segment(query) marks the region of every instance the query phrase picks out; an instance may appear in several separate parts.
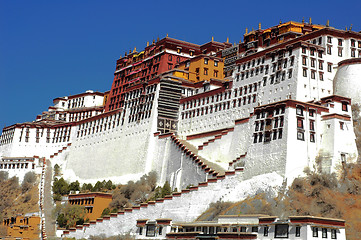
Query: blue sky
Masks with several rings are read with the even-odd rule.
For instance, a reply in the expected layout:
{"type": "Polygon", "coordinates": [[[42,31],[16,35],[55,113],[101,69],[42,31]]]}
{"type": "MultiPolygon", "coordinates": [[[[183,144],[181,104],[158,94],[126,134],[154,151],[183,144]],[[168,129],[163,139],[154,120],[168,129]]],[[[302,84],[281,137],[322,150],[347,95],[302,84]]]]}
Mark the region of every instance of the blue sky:
{"type": "Polygon", "coordinates": [[[46,110],[52,103],[52,98],[80,93],[90,89],[98,91],[110,90],[116,60],[127,51],[134,48],[141,49],[145,47],[147,41],[165,37],[167,33],[171,37],[199,44],[210,41],[212,36],[218,41],[225,41],[228,36],[232,43],[240,40],[246,28],[257,28],[260,21],[263,29],[278,24],[280,20],[284,22],[292,20],[299,21],[304,17],[307,22],[310,16],[313,23],[325,24],[328,18],[331,26],[342,29],[353,24],[353,30],[361,31],[361,1],[348,1],[344,3],[340,1],[198,1],[118,1],[112,0],[94,1],[90,0],[36,1],[0,0],[0,126],[34,120],[36,115],[46,110]]]}

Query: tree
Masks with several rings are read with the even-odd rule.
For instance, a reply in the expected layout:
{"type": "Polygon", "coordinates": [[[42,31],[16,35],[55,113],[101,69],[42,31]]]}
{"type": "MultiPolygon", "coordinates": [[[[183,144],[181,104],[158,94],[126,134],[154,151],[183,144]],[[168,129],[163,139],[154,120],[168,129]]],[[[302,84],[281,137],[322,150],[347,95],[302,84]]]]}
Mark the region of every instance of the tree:
{"type": "Polygon", "coordinates": [[[161,193],[162,197],[166,197],[164,196],[169,195],[172,193],[172,190],[168,181],[167,180],[163,186],[161,193]]]}
{"type": "Polygon", "coordinates": [[[91,183],[86,184],[85,182],[82,186],[81,190],[82,192],[93,191],[93,187],[91,183]]]}
{"type": "Polygon", "coordinates": [[[21,187],[22,187],[22,193],[24,193],[31,189],[31,188],[34,184],[36,182],[37,178],[36,174],[33,172],[29,172],[25,174],[21,187]]]}
{"type": "Polygon", "coordinates": [[[55,164],[54,167],[54,176],[59,176],[60,174],[60,166],[57,164],[55,164]]]}
{"type": "Polygon", "coordinates": [[[68,183],[62,178],[58,179],[55,179],[52,187],[53,193],[56,194],[65,195],[69,193],[68,183]]]}
{"type": "Polygon", "coordinates": [[[77,181],[73,182],[71,182],[68,187],[68,192],[73,191],[80,191],[80,183],[77,181]]]}
{"type": "Polygon", "coordinates": [[[102,190],[104,186],[102,182],[98,181],[97,182],[94,186],[92,190],[92,191],[97,192],[102,190]]]}
{"type": "Polygon", "coordinates": [[[61,209],[60,212],[57,217],[57,220],[59,227],[66,228],[74,227],[74,226],[83,224],[84,222],[84,217],[86,216],[86,212],[84,207],[77,205],[69,205],[68,203],[68,205],[61,209]]]}
{"type": "Polygon", "coordinates": [[[115,184],[114,186],[111,180],[108,180],[105,184],[105,186],[104,184],[105,189],[110,190],[115,189],[115,184]]]}

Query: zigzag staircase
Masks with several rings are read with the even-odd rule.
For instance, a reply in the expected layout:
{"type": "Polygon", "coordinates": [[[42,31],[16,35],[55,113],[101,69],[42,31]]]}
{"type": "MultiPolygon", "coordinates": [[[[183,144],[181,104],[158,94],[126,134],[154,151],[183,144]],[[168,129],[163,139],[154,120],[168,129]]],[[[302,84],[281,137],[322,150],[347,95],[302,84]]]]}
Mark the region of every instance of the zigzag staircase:
{"type": "MultiPolygon", "coordinates": [[[[83,234],[89,229],[96,229],[98,224],[107,224],[106,228],[110,228],[108,226],[112,220],[116,219],[120,222],[124,223],[124,225],[129,224],[135,225],[137,218],[144,217],[153,218],[158,217],[153,211],[158,214],[162,211],[156,209],[163,209],[169,206],[176,206],[178,201],[181,201],[186,198],[191,199],[198,198],[194,196],[196,192],[206,189],[208,187],[213,187],[228,178],[232,177],[236,177],[237,173],[243,172],[243,168],[238,168],[232,171],[226,171],[224,175],[219,175],[213,178],[208,179],[206,182],[200,182],[197,186],[193,186],[188,189],[184,189],[180,192],[176,192],[163,198],[156,199],[156,201],[150,201],[146,203],[142,203],[138,206],[134,206],[130,208],[126,208],[118,213],[113,213],[109,216],[105,216],[96,220],[91,221],[82,225],[77,226],[68,230],[63,231],[63,237],[73,237],[77,238],[84,237],[83,234]]],[[[129,230],[125,229],[124,233],[129,230]]],[[[120,227],[118,226],[112,226],[115,227],[120,227]]]]}
{"type": "Polygon", "coordinates": [[[217,140],[221,139],[222,137],[226,135],[230,132],[234,131],[234,128],[231,128],[224,130],[219,134],[216,135],[212,138],[205,142],[203,142],[203,144],[198,146],[198,150],[203,150],[205,147],[214,142],[217,140]]]}

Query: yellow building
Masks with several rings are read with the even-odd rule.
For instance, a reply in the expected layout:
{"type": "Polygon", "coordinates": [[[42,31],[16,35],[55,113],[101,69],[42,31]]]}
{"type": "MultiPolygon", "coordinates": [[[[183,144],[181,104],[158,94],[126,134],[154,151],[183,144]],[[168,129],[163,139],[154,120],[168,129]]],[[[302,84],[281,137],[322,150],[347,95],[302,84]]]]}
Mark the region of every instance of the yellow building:
{"type": "Polygon", "coordinates": [[[31,240],[34,239],[39,239],[40,237],[40,221],[41,221],[40,217],[35,215],[27,216],[17,215],[19,216],[4,219],[2,223],[2,225],[6,227],[7,229],[7,235],[4,239],[20,239],[18,238],[31,240]]]}
{"type": "Polygon", "coordinates": [[[84,206],[86,210],[86,215],[85,219],[94,220],[95,220],[100,217],[104,209],[107,208],[112,200],[112,194],[98,192],[95,192],[91,193],[70,194],[68,198],[68,203],[72,205],[77,205],[84,206]]]}
{"type": "Polygon", "coordinates": [[[180,77],[195,83],[195,82],[206,81],[210,81],[210,79],[219,79],[219,80],[223,79],[223,70],[224,64],[222,58],[201,54],[189,60],[180,63],[176,68],[177,69],[182,71],[176,71],[175,76],[180,77]]]}

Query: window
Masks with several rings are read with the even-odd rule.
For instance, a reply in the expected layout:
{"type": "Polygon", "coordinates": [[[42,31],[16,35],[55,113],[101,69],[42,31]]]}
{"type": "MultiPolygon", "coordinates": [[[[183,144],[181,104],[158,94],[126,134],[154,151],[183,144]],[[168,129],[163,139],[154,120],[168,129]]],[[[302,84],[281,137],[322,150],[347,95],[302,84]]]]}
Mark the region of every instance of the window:
{"type": "Polygon", "coordinates": [[[297,107],[296,110],[296,115],[303,116],[303,108],[299,107],[297,107]]]}
{"type": "Polygon", "coordinates": [[[307,77],[307,69],[303,69],[303,77],[307,77]]]}
{"type": "Polygon", "coordinates": [[[289,231],[288,233],[289,226],[286,224],[276,224],[275,227],[275,233],[274,237],[277,238],[288,238],[289,231]]]}
{"type": "Polygon", "coordinates": [[[342,46],[342,41],[343,43],[342,39],[338,39],[338,46],[342,46]]]}
{"type": "Polygon", "coordinates": [[[312,227],[312,236],[314,237],[318,237],[318,228],[316,227],[312,227]]]}
{"type": "Polygon", "coordinates": [[[332,43],[332,37],[328,36],[327,39],[327,43],[332,43]]]}
{"type": "Polygon", "coordinates": [[[344,122],[340,122],[342,121],[338,122],[340,123],[340,129],[343,130],[344,130],[344,122]]]}
{"type": "Polygon", "coordinates": [[[310,133],[310,142],[315,142],[315,134],[314,133],[310,133]]]}
{"type": "Polygon", "coordinates": [[[315,110],[311,109],[309,109],[309,115],[310,117],[314,117],[315,110]]]}
{"type": "Polygon", "coordinates": [[[292,69],[289,69],[288,72],[288,78],[292,78],[292,69]]]}
{"type": "Polygon", "coordinates": [[[139,235],[142,235],[143,229],[143,227],[139,227],[139,235]]]}
{"type": "Polygon", "coordinates": [[[355,57],[355,49],[351,49],[351,57],[355,57]]]}
{"type": "Polygon", "coordinates": [[[279,130],[278,139],[282,139],[282,129],[279,130]]]}
{"type": "Polygon", "coordinates": [[[257,134],[255,134],[253,135],[254,139],[253,143],[257,143],[257,138],[258,138],[257,134]]]}
{"type": "Polygon", "coordinates": [[[254,232],[258,232],[258,227],[256,226],[252,226],[252,230],[250,231],[254,232]]]}
{"type": "Polygon", "coordinates": [[[155,225],[147,225],[146,230],[146,236],[149,237],[154,237],[155,235],[155,225]]]}
{"type": "Polygon", "coordinates": [[[206,57],[204,60],[204,64],[207,65],[208,65],[208,59],[206,57]]]}
{"type": "Polygon", "coordinates": [[[208,68],[204,68],[204,75],[208,75],[208,68]]]}
{"type": "Polygon", "coordinates": [[[328,63],[328,67],[327,68],[328,72],[332,72],[332,63],[328,63]]]}
{"type": "Polygon", "coordinates": [[[303,119],[299,118],[297,120],[297,128],[302,129],[303,129],[303,119]]]}
{"type": "Polygon", "coordinates": [[[242,226],[240,229],[240,232],[246,232],[247,228],[246,230],[246,227],[242,226]]]}
{"type": "Polygon", "coordinates": [[[315,71],[311,71],[311,79],[315,79],[315,71]]]}
{"type": "Polygon", "coordinates": [[[304,53],[305,55],[306,51],[306,47],[302,47],[302,53],[304,53]]]}
{"type": "Polygon", "coordinates": [[[342,111],[348,111],[348,104],[344,102],[342,104],[342,111]]]}
{"type": "Polygon", "coordinates": [[[169,63],[168,64],[168,70],[171,70],[173,68],[173,64],[169,63]]]}
{"type": "Polygon", "coordinates": [[[218,66],[218,61],[214,61],[214,66],[218,67],[216,66],[218,66]]]}
{"type": "Polygon", "coordinates": [[[307,59],[308,58],[304,57],[302,59],[302,63],[305,67],[307,64],[307,59]]]}
{"type": "Polygon", "coordinates": [[[311,120],[310,123],[310,130],[313,131],[315,130],[314,124],[315,122],[311,120]]]}
{"type": "Polygon", "coordinates": [[[342,57],[342,53],[343,49],[342,48],[338,48],[338,56],[341,57],[342,57]]]}
{"type": "Polygon", "coordinates": [[[296,226],[295,233],[295,237],[300,237],[301,233],[301,226],[296,226]]]}
{"type": "Polygon", "coordinates": [[[270,227],[266,226],[264,228],[264,236],[268,236],[269,232],[269,228],[270,227]]]}
{"type": "Polygon", "coordinates": [[[319,80],[322,81],[324,80],[323,73],[321,71],[319,74],[319,80]]]}
{"type": "Polygon", "coordinates": [[[298,131],[297,134],[297,140],[301,140],[304,141],[304,132],[300,131],[298,131]]]}
{"type": "Polygon", "coordinates": [[[172,61],[172,55],[169,55],[168,58],[169,61],[172,61]]]}
{"type": "Polygon", "coordinates": [[[332,49],[331,51],[332,47],[331,46],[327,46],[327,54],[331,55],[332,53],[332,49]]]}
{"type": "Polygon", "coordinates": [[[337,234],[336,229],[331,229],[331,239],[337,239],[337,234]]]}
{"type": "Polygon", "coordinates": [[[322,238],[327,238],[327,228],[322,228],[322,238]]]}
{"type": "MultiPolygon", "coordinates": [[[[213,75],[214,77],[218,77],[218,71],[214,70],[214,74],[213,75]]],[[[237,75],[237,80],[239,77],[239,75],[237,75]]]]}

